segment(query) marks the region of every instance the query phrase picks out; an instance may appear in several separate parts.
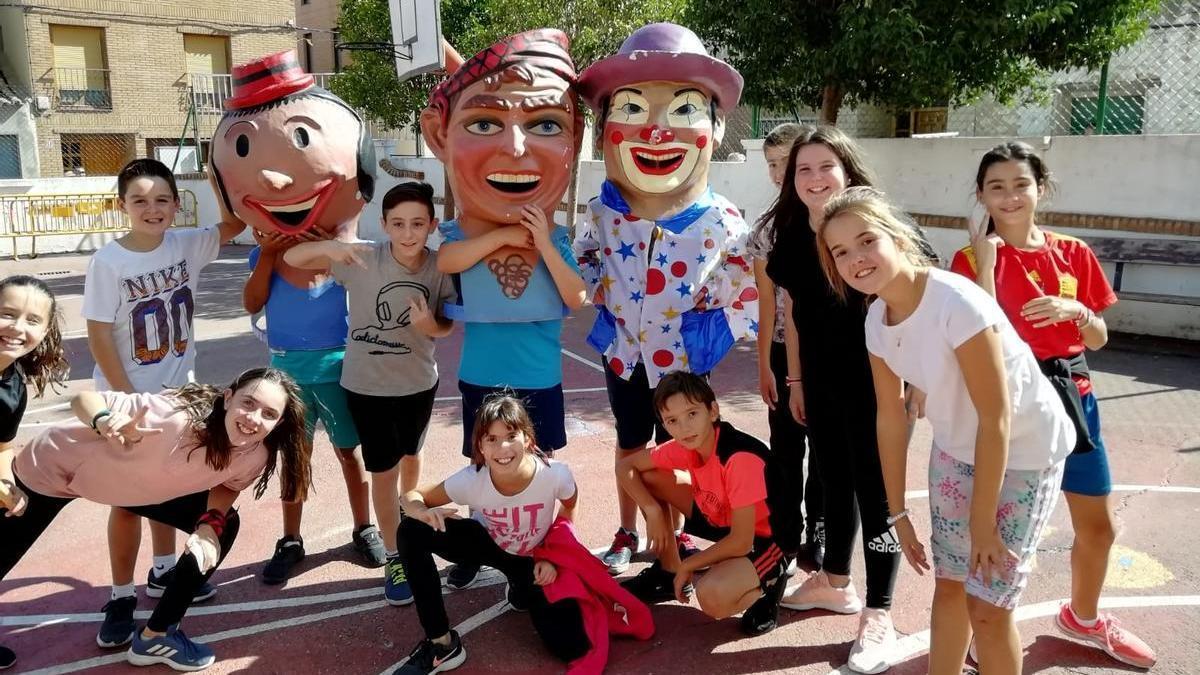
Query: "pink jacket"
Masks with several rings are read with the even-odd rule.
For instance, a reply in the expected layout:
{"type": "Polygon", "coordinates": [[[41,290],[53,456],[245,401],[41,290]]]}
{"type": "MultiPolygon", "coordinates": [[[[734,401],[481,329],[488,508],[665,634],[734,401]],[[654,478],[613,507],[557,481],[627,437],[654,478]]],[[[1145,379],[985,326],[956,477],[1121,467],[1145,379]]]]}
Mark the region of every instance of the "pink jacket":
{"type": "Polygon", "coordinates": [[[557,576],[554,582],[543,588],[548,601],[552,603],[565,599],[576,599],[582,609],[584,626],[592,646],[589,652],[570,664],[567,673],[589,675],[602,673],[607,663],[610,634],[629,636],[642,640],[650,638],[655,629],[649,608],[616,582],[597,558],[579,542],[573,524],[568,520],[559,517],[552,525],[542,542],[531,553],[536,560],[547,560],[557,568],[557,576]]]}

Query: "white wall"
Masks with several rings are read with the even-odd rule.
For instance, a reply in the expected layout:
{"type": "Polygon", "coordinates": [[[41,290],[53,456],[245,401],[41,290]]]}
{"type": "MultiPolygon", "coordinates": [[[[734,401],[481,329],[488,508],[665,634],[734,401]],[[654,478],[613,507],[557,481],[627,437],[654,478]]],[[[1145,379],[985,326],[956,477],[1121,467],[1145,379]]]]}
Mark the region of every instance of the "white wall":
{"type": "MultiPolygon", "coordinates": [[[[1060,137],[1027,140],[1040,150],[1055,175],[1059,192],[1046,206],[1053,211],[1200,221],[1200,190],[1196,189],[1200,168],[1200,135],[1124,137],[1060,137]]],[[[939,139],[860,139],[870,164],[879,175],[881,187],[908,210],[915,213],[966,216],[973,204],[974,172],[983,153],[1002,139],[974,138],[943,138],[939,139]]],[[[777,195],[767,182],[760,141],[746,141],[747,162],[713,164],[710,182],[715,190],[743,208],[749,221],[756,219],[777,195]]],[[[1200,308],[1131,302],[1122,302],[1107,315],[1117,330],[1200,340],[1200,308]]],[[[1200,296],[1200,273],[1197,269],[1129,265],[1125,269],[1124,290],[1200,296]]],[[[33,181],[0,181],[0,192],[114,192],[114,178],[59,178],[33,181]]],[[[395,168],[421,172],[441,197],[445,172],[436,158],[392,156],[387,159],[395,168]]],[[[381,196],[400,180],[380,170],[375,200],[366,207],[360,220],[360,237],[381,237],[379,225],[381,196]]],[[[93,250],[111,238],[111,234],[86,237],[39,237],[38,247],[41,252],[93,250]]],[[[220,219],[216,199],[206,181],[182,180],[179,186],[197,195],[199,223],[210,224],[220,219]]],[[[582,161],[578,192],[581,205],[597,193],[604,176],[603,161],[582,161]]],[[[946,261],[967,242],[965,231],[929,227],[930,239],[946,261]]],[[[0,238],[0,256],[11,255],[11,240],[0,238]]],[[[1145,237],[1136,233],[1106,232],[1105,236],[1145,237]]],[[[1072,234],[1096,236],[1096,231],[1067,231],[1072,234]]],[[[23,239],[20,250],[28,252],[28,239],[23,239]]],[[[566,213],[559,212],[555,219],[565,223],[566,213]]],[[[250,244],[248,233],[238,239],[250,244]]]]}

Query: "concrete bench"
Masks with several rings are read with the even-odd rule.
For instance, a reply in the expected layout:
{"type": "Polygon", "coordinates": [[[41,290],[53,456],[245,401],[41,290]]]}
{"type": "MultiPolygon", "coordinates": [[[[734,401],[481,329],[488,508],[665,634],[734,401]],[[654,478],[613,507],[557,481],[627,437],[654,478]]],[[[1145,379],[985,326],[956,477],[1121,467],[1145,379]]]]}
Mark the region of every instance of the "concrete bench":
{"type": "Polygon", "coordinates": [[[1191,306],[1200,306],[1200,296],[1122,291],[1122,284],[1125,264],[1144,264],[1200,268],[1200,240],[1158,239],[1139,239],[1084,237],[1100,261],[1115,264],[1113,287],[1121,299],[1128,300],[1191,306]]]}

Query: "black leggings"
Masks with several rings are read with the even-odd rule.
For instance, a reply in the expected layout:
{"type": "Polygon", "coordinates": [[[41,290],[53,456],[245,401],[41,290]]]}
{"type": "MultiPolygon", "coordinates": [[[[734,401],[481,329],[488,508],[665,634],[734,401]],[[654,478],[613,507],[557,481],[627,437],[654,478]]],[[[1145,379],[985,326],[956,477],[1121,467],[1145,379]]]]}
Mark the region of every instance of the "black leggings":
{"type": "Polygon", "coordinates": [[[802,507],[807,513],[807,538],[810,543],[814,540],[818,523],[824,520],[824,495],[815,451],[808,456],[808,474],[805,479],[804,466],[807,428],[795,421],[788,406],[790,391],[785,381],[787,370],[785,344],[773,342],[770,351],[770,367],[775,380],[778,397],[775,409],[768,411],[771,450],[778,454],[788,476],[796,476],[801,478],[789,484],[786,494],[790,504],[794,509],[794,532],[776,533],[778,539],[798,545],[806,523],[802,507]]]}
{"type": "Polygon", "coordinates": [[[849,575],[855,536],[861,520],[866,576],[866,606],[873,608],[890,609],[901,553],[895,535],[883,536],[893,529],[887,523],[889,512],[877,446],[873,387],[866,391],[873,399],[865,402],[863,396],[849,393],[837,394],[837,388],[824,391],[822,400],[806,395],[806,410],[811,447],[819,459],[820,477],[824,487],[825,541],[824,570],[835,575],[849,575]]]}
{"type": "Polygon", "coordinates": [[[446,519],[444,532],[437,532],[421,521],[409,516],[403,520],[398,528],[401,555],[414,597],[419,620],[427,638],[435,639],[449,633],[450,627],[444,603],[439,575],[433,558],[435,554],[451,563],[485,565],[496,568],[506,576],[515,593],[520,593],[529,598],[529,612],[535,629],[549,651],[562,661],[570,662],[586,654],[592,646],[583,626],[581,609],[576,601],[570,599],[549,604],[542,588],[533,583],[534,560],[530,557],[514,555],[503,550],[496,544],[482,524],[472,519],[446,519]]]}
{"type": "MultiPolygon", "coordinates": [[[[172,579],[146,625],[151,631],[164,632],[171,626],[180,622],[191,603],[196,591],[212,574],[225,558],[237,536],[240,524],[237,512],[231,508],[227,515],[226,527],[219,539],[221,548],[220,560],[207,574],[201,574],[194,556],[186,551],[179,559],[172,579]]],[[[0,580],[5,577],[50,525],[61,511],[73,498],[50,497],[32,491],[15,476],[16,483],[29,498],[25,513],[19,517],[0,516],[0,580]]],[[[188,534],[194,532],[196,520],[208,509],[208,490],[183,496],[157,505],[125,507],[130,512],[173,527],[188,534]]]]}

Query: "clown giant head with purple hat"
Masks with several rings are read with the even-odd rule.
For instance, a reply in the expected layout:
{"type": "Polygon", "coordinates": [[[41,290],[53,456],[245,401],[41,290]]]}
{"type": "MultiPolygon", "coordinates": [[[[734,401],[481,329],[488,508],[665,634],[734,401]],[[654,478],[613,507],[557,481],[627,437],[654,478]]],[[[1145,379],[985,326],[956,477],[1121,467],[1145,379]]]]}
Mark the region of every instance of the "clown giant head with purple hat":
{"type": "Polygon", "coordinates": [[[597,115],[599,141],[602,146],[608,179],[641,217],[659,218],[692,205],[706,190],[712,154],[723,138],[725,113],[739,103],[744,78],[728,64],[709,55],[699,38],[689,29],[670,23],[655,23],[638,29],[623,43],[618,53],[594,63],[580,75],[579,90],[597,115]]]}

